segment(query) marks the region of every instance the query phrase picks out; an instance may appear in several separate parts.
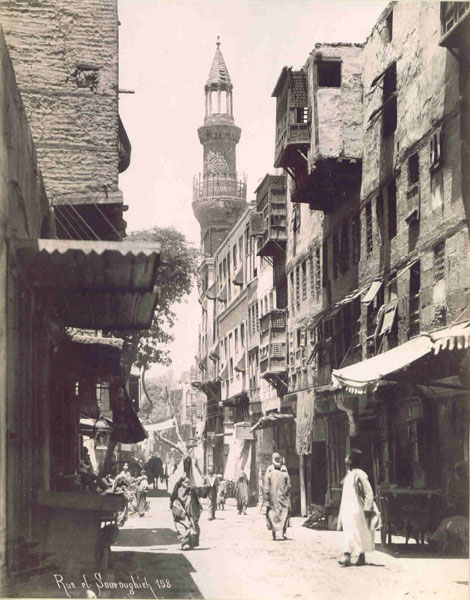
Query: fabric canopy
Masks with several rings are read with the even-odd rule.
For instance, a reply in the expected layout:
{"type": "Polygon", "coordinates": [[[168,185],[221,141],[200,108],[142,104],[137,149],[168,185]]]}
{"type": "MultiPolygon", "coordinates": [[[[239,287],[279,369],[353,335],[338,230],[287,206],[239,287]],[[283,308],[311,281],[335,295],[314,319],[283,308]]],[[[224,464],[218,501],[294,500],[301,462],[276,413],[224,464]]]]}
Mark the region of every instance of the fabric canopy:
{"type": "Polygon", "coordinates": [[[219,344],[217,340],[214,345],[211,348],[209,352],[209,358],[214,361],[216,361],[220,358],[219,351],[219,344]]]}
{"type": "Polygon", "coordinates": [[[243,284],[243,263],[241,263],[239,268],[236,273],[232,281],[233,284],[238,286],[242,286],[243,284]]]}
{"type": "Polygon", "coordinates": [[[151,433],[155,431],[159,432],[160,431],[166,431],[175,427],[174,420],[173,418],[158,423],[148,424],[144,425],[144,427],[147,432],[147,433],[151,433]]]}
{"type": "Polygon", "coordinates": [[[206,290],[205,294],[208,299],[215,300],[217,296],[217,285],[214,281],[214,284],[206,290]]]}
{"type": "Polygon", "coordinates": [[[107,432],[111,431],[113,422],[112,420],[105,417],[101,417],[97,419],[88,418],[82,417],[79,422],[80,428],[80,433],[87,436],[92,437],[97,432],[107,432]]]}
{"type": "Polygon", "coordinates": [[[294,421],[293,415],[284,413],[271,413],[260,418],[258,422],[251,428],[251,432],[262,429],[270,427],[274,427],[285,423],[294,421]]]}
{"type": "Polygon", "coordinates": [[[237,362],[235,366],[235,370],[239,372],[243,372],[246,370],[245,357],[245,352],[243,352],[237,362]]]}
{"type": "Polygon", "coordinates": [[[423,334],[395,348],[363,361],[344,368],[332,371],[332,381],[334,386],[345,389],[352,394],[364,394],[370,391],[375,391],[380,380],[411,365],[423,357],[432,353],[437,354],[443,349],[466,348],[470,346],[470,322],[442,329],[434,332],[423,334]]]}
{"type": "Polygon", "coordinates": [[[219,300],[221,302],[226,302],[227,300],[227,287],[228,286],[224,285],[217,295],[217,300],[219,300]]]}

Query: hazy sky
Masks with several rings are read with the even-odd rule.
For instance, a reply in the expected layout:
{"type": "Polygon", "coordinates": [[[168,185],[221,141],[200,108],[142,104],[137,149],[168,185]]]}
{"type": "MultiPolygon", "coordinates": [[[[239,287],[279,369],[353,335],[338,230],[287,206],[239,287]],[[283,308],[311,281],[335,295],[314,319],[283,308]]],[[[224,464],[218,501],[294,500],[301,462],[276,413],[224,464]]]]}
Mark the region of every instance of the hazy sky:
{"type": "MultiPolygon", "coordinates": [[[[158,226],[174,225],[199,246],[199,226],[191,210],[193,176],[202,170],[202,149],[197,136],[197,128],[204,123],[204,88],[216,47],[216,38],[220,35],[221,47],[233,85],[235,123],[243,130],[237,149],[237,171],[247,174],[248,200],[254,199],[254,191],[265,174],[273,170],[275,101],[271,94],[283,66],[302,67],[316,42],[363,42],[388,2],[349,0],[337,3],[316,0],[119,0],[120,38],[120,88],[134,90],[135,94],[120,94],[120,114],[132,144],[131,166],[120,178],[120,186],[129,209],[125,216],[130,231],[158,226]]],[[[186,303],[178,307],[179,321],[173,332],[177,338],[172,348],[174,374],[189,368],[197,349],[197,326],[199,306],[194,293],[186,303]]],[[[150,374],[158,375],[161,367],[150,374]]]]}

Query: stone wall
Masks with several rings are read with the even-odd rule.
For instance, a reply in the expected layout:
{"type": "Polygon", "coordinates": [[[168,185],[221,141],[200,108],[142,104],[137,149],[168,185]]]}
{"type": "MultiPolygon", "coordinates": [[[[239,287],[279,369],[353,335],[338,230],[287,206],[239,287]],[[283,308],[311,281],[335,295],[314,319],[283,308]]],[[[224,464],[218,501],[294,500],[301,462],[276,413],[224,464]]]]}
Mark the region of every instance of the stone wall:
{"type": "Polygon", "coordinates": [[[118,187],[118,22],[116,0],[44,0],[40,3],[12,0],[1,4],[0,16],[37,151],[47,193],[52,203],[73,202],[123,202],[118,187]]]}

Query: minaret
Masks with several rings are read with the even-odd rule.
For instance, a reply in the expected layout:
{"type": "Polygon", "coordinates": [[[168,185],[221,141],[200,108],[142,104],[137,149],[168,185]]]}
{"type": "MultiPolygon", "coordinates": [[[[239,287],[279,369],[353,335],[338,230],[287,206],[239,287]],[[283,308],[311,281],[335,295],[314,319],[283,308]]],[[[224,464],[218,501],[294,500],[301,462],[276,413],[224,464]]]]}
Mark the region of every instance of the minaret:
{"type": "Polygon", "coordinates": [[[246,181],[244,176],[240,178],[236,170],[236,145],[240,138],[241,129],[234,124],[233,109],[233,86],[221,51],[219,37],[216,50],[205,88],[205,114],[204,125],[198,129],[199,140],[203,147],[203,174],[195,177],[193,191],[193,211],[201,227],[201,249],[206,256],[212,256],[229,231],[246,207],[246,181]]]}

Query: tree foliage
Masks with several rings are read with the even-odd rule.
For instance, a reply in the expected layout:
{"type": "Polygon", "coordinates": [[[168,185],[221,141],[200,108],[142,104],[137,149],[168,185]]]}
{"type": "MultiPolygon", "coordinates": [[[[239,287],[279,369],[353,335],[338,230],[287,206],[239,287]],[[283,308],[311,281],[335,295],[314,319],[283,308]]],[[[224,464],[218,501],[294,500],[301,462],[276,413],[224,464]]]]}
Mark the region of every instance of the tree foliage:
{"type": "Polygon", "coordinates": [[[199,253],[195,247],[188,241],[184,235],[173,227],[155,227],[151,229],[132,232],[127,239],[133,241],[155,242],[161,244],[160,257],[156,284],[160,288],[158,302],[150,329],[145,331],[127,335],[119,334],[125,341],[126,360],[129,371],[132,363],[144,372],[153,364],[169,365],[171,360],[167,346],[175,337],[170,333],[175,323],[176,314],[174,310],[174,305],[181,302],[191,291],[196,273],[199,253]]]}

